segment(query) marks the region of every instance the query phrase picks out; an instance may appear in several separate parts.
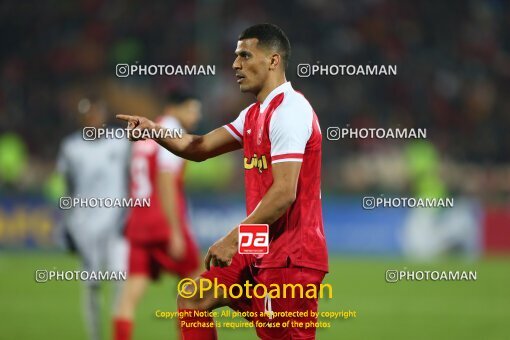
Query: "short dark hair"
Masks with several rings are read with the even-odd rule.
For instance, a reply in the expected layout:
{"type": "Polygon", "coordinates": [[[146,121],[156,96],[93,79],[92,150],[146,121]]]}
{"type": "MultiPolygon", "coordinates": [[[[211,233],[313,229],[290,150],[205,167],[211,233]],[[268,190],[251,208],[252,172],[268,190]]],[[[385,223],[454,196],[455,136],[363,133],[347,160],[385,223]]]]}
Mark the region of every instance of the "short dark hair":
{"type": "Polygon", "coordinates": [[[260,45],[266,47],[270,48],[275,50],[281,55],[284,62],[284,66],[286,67],[290,58],[291,52],[291,48],[289,40],[287,36],[283,30],[279,27],[273,24],[267,23],[260,24],[254,25],[244,30],[239,36],[238,40],[241,40],[253,38],[257,38],[260,45]]]}
{"type": "Polygon", "coordinates": [[[170,105],[179,105],[189,100],[193,100],[198,99],[193,93],[182,90],[175,90],[171,92],[166,96],[165,104],[170,105]]]}

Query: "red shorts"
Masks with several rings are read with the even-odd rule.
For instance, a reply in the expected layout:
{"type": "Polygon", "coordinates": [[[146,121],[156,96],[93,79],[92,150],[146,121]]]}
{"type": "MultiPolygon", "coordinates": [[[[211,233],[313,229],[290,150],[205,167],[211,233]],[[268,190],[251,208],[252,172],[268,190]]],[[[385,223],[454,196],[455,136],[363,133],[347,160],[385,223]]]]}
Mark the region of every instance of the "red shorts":
{"type": "Polygon", "coordinates": [[[148,243],[141,243],[130,240],[129,263],[129,275],[135,274],[148,276],[154,280],[158,279],[162,270],[176,274],[180,277],[187,277],[199,268],[199,254],[196,245],[192,242],[187,242],[185,254],[181,260],[177,261],[168,255],[168,241],[163,241],[148,243]]]}
{"type": "MultiPolygon", "coordinates": [[[[232,299],[229,306],[233,309],[240,312],[247,312],[259,315],[260,312],[290,312],[297,311],[308,312],[308,317],[285,317],[277,316],[270,319],[269,316],[252,318],[246,317],[251,321],[260,321],[255,324],[258,337],[262,339],[315,339],[316,328],[310,324],[317,322],[317,318],[311,316],[311,311],[317,313],[318,303],[317,298],[307,298],[291,297],[291,291],[289,287],[286,297],[274,298],[257,298],[251,293],[251,300],[244,296],[237,299],[232,299]],[[306,323],[308,327],[285,327],[273,328],[256,326],[261,322],[278,323],[282,324],[288,320],[306,323]]],[[[234,284],[240,284],[243,288],[247,279],[252,285],[262,284],[266,286],[268,291],[272,289],[271,284],[277,284],[283,293],[283,284],[301,284],[305,293],[309,284],[315,285],[318,293],[319,287],[326,273],[315,269],[300,267],[295,267],[290,264],[284,268],[256,268],[253,264],[253,257],[249,255],[236,254],[233,258],[230,266],[222,268],[213,266],[209,271],[203,272],[201,276],[212,281],[216,278],[218,283],[223,284],[228,288],[234,284]]],[[[263,294],[260,289],[258,295],[263,294]]],[[[298,289],[295,294],[299,296],[298,289]]]]}

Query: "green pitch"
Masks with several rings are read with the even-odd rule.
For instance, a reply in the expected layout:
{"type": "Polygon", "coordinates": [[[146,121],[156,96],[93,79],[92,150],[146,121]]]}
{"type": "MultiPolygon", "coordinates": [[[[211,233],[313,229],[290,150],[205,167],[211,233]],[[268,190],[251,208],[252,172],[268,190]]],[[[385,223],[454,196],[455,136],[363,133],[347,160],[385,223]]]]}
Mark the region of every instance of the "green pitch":
{"type": "MultiPolygon", "coordinates": [[[[332,327],[319,330],[317,339],[509,339],[508,321],[510,317],[510,273],[509,258],[497,257],[474,262],[467,262],[453,259],[429,264],[408,263],[397,259],[371,259],[334,256],[331,260],[331,271],[325,282],[333,286],[333,300],[323,299],[320,303],[320,311],[356,311],[356,318],[329,320],[321,320],[330,323],[332,327]],[[445,282],[433,281],[386,283],[384,274],[387,269],[430,270],[477,270],[477,281],[445,282]]],[[[80,268],[75,257],[59,254],[24,253],[0,253],[0,339],[86,339],[81,302],[81,283],[57,281],[36,284],[34,274],[37,269],[76,270],[80,268]]],[[[134,339],[176,339],[176,321],[155,318],[155,310],[174,311],[176,281],[169,276],[150,288],[137,313],[134,339]]],[[[219,333],[219,339],[256,339],[254,329],[234,330],[222,329],[219,333]]],[[[103,304],[105,340],[111,337],[108,284],[104,284],[105,291],[103,304]]]]}

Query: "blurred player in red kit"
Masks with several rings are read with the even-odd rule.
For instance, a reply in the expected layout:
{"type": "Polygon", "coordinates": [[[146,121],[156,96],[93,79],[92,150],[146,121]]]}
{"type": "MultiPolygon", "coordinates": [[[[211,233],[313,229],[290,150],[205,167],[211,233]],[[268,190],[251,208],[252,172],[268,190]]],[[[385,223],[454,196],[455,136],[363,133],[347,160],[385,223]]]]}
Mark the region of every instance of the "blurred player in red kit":
{"type": "MultiPolygon", "coordinates": [[[[244,285],[247,280],[254,284],[262,284],[269,288],[271,284],[300,284],[306,287],[313,285],[318,288],[328,270],[328,255],[323,228],[320,185],[321,179],[321,150],[322,138],[318,120],[311,106],[304,96],[294,90],[286,79],[285,71],[290,55],[290,43],[284,32],[273,24],[260,24],[248,28],[239,36],[233,66],[241,91],[255,94],[257,101],[242,111],[233,122],[202,136],[185,134],[183,139],[159,138],[157,142],[171,152],[183,158],[200,161],[243,147],[244,159],[247,217],[240,223],[251,224],[269,224],[270,236],[269,253],[264,255],[238,254],[238,238],[237,227],[210,247],[205,259],[206,270],[196,281],[206,278],[212,281],[216,279],[227,288],[235,284],[244,285]]],[[[211,324],[212,318],[197,315],[196,310],[210,310],[223,306],[229,306],[238,311],[268,313],[257,321],[281,322],[286,321],[313,322],[317,319],[311,316],[307,319],[276,316],[271,319],[271,312],[282,313],[296,311],[308,312],[317,311],[318,303],[316,298],[265,297],[261,298],[223,298],[223,293],[216,297],[213,290],[207,290],[201,299],[197,294],[188,299],[179,296],[177,300],[179,310],[183,312],[181,319],[181,333],[184,339],[217,339],[216,328],[195,326],[211,324]]],[[[315,339],[315,327],[266,328],[256,327],[257,335],[264,339],[315,339]]],[[[116,117],[128,121],[128,128],[144,130],[160,130],[159,125],[143,117],[119,115],[116,117]]]]}
{"type": "MultiPolygon", "coordinates": [[[[162,270],[174,273],[181,277],[196,276],[199,272],[199,258],[198,249],[189,232],[183,180],[185,160],[167,151],[151,139],[134,143],[131,162],[131,176],[130,191],[133,198],[150,198],[150,207],[136,207],[131,209],[126,226],[126,236],[129,241],[129,268],[128,279],[124,286],[114,321],[114,339],[131,339],[132,325],[136,307],[150,281],[158,278],[162,270]]],[[[159,125],[174,132],[178,129],[193,130],[200,118],[200,102],[191,95],[181,92],[176,92],[169,96],[164,111],[164,115],[157,120],[159,125]]]]}

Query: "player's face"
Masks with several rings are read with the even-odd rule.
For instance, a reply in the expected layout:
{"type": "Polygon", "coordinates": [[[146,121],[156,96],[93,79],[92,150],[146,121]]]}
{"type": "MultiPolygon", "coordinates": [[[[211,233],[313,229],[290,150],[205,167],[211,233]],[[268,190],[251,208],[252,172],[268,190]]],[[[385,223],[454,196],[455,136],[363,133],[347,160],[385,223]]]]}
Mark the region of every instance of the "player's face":
{"type": "Polygon", "coordinates": [[[105,124],[106,120],[106,114],[103,109],[104,108],[99,107],[96,105],[92,105],[89,111],[82,116],[82,118],[81,122],[83,126],[94,127],[98,128],[103,126],[105,124]]]}
{"type": "Polygon", "coordinates": [[[196,100],[188,100],[182,104],[182,117],[181,121],[184,128],[188,131],[193,131],[201,118],[202,114],[201,113],[201,105],[200,101],[196,100]]]}
{"type": "Polygon", "coordinates": [[[258,47],[258,39],[252,38],[238,41],[236,51],[235,49],[236,58],[232,66],[235,71],[238,83],[242,92],[248,92],[256,94],[261,90],[268,75],[271,61],[271,55],[265,49],[258,47]]]}

